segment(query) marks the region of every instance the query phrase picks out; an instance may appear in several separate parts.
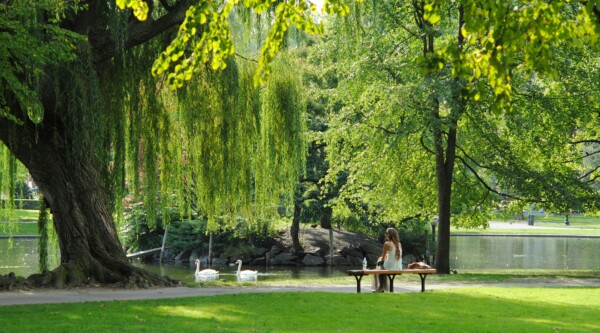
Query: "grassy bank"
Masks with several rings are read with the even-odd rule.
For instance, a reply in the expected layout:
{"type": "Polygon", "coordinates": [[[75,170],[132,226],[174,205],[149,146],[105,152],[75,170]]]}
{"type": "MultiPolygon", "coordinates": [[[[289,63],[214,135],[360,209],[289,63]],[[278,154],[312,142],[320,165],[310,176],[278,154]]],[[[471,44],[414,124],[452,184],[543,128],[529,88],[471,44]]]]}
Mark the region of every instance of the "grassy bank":
{"type": "MultiPolygon", "coordinates": [[[[590,280],[600,281],[600,271],[586,270],[548,270],[516,269],[474,270],[460,270],[458,274],[438,275],[436,274],[427,276],[426,285],[440,284],[455,285],[483,284],[504,283],[524,284],[534,282],[540,282],[550,284],[557,281],[590,280]]],[[[287,286],[291,287],[300,285],[305,286],[355,286],[356,284],[354,277],[343,275],[345,276],[318,277],[305,278],[301,280],[291,278],[288,280],[283,279],[276,281],[260,281],[248,285],[256,285],[261,287],[276,286],[287,286]]],[[[395,277],[395,285],[399,286],[408,285],[416,287],[420,286],[420,281],[418,276],[412,275],[400,275],[395,277]]],[[[240,287],[239,283],[231,281],[219,281],[199,283],[190,283],[190,286],[207,287],[240,287]]],[[[364,277],[361,287],[365,290],[370,290],[371,277],[364,277]]]]}
{"type": "Polygon", "coordinates": [[[15,209],[11,221],[17,223],[12,223],[10,224],[6,221],[0,220],[0,236],[15,235],[38,235],[38,229],[37,222],[39,214],[39,210],[31,210],[15,209]]]}
{"type": "Polygon", "coordinates": [[[0,236],[8,236],[9,234],[16,235],[38,235],[38,228],[37,223],[19,223],[15,224],[14,229],[9,229],[14,227],[12,226],[10,226],[3,222],[0,227],[0,236]]]}
{"type": "Polygon", "coordinates": [[[392,326],[395,330],[406,332],[586,332],[600,331],[600,288],[513,288],[479,287],[438,290],[422,293],[374,294],[316,293],[280,293],[246,294],[144,301],[125,301],[0,307],[0,327],[7,332],[199,332],[388,332],[392,326]]]}

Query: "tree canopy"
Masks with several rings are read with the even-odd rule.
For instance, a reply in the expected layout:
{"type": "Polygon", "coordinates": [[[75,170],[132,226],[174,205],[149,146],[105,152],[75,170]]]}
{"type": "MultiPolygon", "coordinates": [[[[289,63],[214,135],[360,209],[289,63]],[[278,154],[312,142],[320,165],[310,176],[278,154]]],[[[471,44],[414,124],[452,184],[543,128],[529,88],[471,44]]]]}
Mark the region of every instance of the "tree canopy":
{"type": "MultiPolygon", "coordinates": [[[[178,206],[183,214],[205,214],[214,230],[241,215],[258,217],[290,197],[306,163],[306,106],[297,65],[276,57],[294,29],[310,33],[324,33],[324,23],[312,1],[238,0],[222,1],[64,0],[24,1],[0,1],[0,136],[4,168],[0,188],[12,188],[16,159],[30,171],[51,210],[61,249],[61,266],[54,271],[32,278],[37,284],[58,286],[91,283],[149,285],[173,284],[169,281],[129,265],[118,240],[114,215],[122,211],[123,200],[129,192],[141,198],[152,216],[160,205],[178,206]],[[249,17],[268,25],[265,36],[261,26],[238,24],[249,17]]],[[[588,91],[597,91],[597,43],[600,21],[599,1],[378,1],[324,0],[322,13],[347,15],[346,35],[334,35],[323,62],[340,73],[331,100],[332,115],[328,146],[332,168],[350,172],[345,187],[351,198],[372,201],[372,207],[392,219],[406,214],[440,215],[440,253],[447,254],[451,211],[481,224],[484,204],[494,201],[489,192],[513,196],[539,196],[549,202],[569,202],[565,209],[575,209],[598,197],[588,185],[598,177],[598,167],[580,162],[589,160],[585,154],[595,155],[598,139],[598,99],[588,91]]],[[[447,271],[447,257],[440,255],[442,272],[447,271]]]]}
{"type": "MultiPolygon", "coordinates": [[[[209,230],[232,226],[239,215],[253,223],[292,198],[294,187],[305,166],[305,105],[299,72],[292,70],[294,64],[271,55],[268,62],[276,70],[263,85],[255,86],[253,77],[259,63],[254,52],[256,39],[245,39],[263,27],[237,23],[235,31],[223,30],[221,34],[250,52],[225,59],[232,52],[219,53],[219,73],[200,62],[195,64],[192,75],[186,75],[187,85],[171,91],[172,75],[150,72],[156,56],[178,38],[175,29],[199,8],[184,0],[170,4],[164,1],[147,2],[147,20],[140,22],[115,7],[114,1],[85,1],[67,2],[50,0],[31,6],[25,1],[2,2],[0,8],[5,14],[0,21],[2,44],[0,140],[4,143],[2,156],[11,156],[1,184],[11,184],[16,158],[28,169],[52,211],[61,253],[61,266],[55,270],[32,278],[33,284],[76,285],[88,283],[150,285],[173,283],[134,267],[128,262],[118,240],[114,217],[119,221],[126,196],[142,201],[151,219],[156,219],[160,206],[178,207],[183,215],[196,214],[209,220],[209,230]]],[[[216,25],[214,32],[247,18],[262,17],[262,22],[269,22],[277,16],[277,11],[249,12],[238,6],[234,16],[211,16],[209,21],[216,25]]],[[[224,8],[212,2],[200,3],[218,11],[224,8]]],[[[278,37],[279,44],[287,38],[285,34],[278,37]]]]}
{"type": "Polygon", "coordinates": [[[485,226],[493,209],[508,206],[513,211],[535,202],[555,212],[582,211],[597,211],[598,193],[593,183],[598,171],[597,165],[585,165],[591,144],[598,141],[597,130],[599,123],[597,98],[588,93],[598,89],[598,57],[594,42],[597,22],[587,15],[592,12],[580,5],[548,7],[544,4],[524,4],[517,1],[498,5],[494,2],[439,2],[437,7],[424,2],[384,1],[364,6],[349,19],[339,19],[324,43],[320,44],[322,68],[336,73],[336,86],[330,93],[330,127],[326,138],[332,177],[343,172],[350,173],[337,201],[339,212],[349,205],[365,207],[373,218],[395,221],[417,216],[426,217],[440,216],[440,233],[437,259],[439,271],[448,272],[449,238],[449,223],[462,226],[485,226]],[[542,29],[526,30],[524,26],[538,23],[553,21],[542,29]],[[504,8],[503,15],[489,13],[504,8]],[[491,22],[481,20],[488,15],[491,22]]]}

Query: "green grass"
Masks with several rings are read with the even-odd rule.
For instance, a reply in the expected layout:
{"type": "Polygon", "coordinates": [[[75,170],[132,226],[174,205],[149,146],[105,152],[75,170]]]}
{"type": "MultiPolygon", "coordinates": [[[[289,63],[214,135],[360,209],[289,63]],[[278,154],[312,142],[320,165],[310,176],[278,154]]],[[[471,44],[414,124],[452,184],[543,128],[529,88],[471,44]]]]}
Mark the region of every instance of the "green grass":
{"type": "MultiPolygon", "coordinates": [[[[595,216],[575,215],[570,215],[569,220],[571,224],[594,224],[598,227],[600,227],[600,217],[595,216]]],[[[534,221],[546,222],[550,222],[564,224],[565,220],[565,215],[548,215],[544,216],[536,216],[534,221]]]]}
{"type": "Polygon", "coordinates": [[[38,210],[31,210],[15,209],[13,214],[13,220],[17,221],[18,222],[34,222],[38,220],[39,212],[38,210]]]}
{"type": "MultiPolygon", "coordinates": [[[[521,269],[488,269],[484,270],[471,270],[459,271],[458,274],[438,275],[430,275],[426,281],[435,281],[440,283],[459,284],[477,283],[528,282],[535,280],[548,282],[552,280],[583,279],[600,279],[600,271],[588,270],[563,270],[521,269]]],[[[405,279],[409,276],[401,276],[405,279]]]]}
{"type": "Polygon", "coordinates": [[[4,332],[247,332],[386,332],[394,331],[407,332],[585,332],[600,331],[600,288],[518,288],[479,287],[475,288],[459,288],[430,291],[423,293],[372,294],[326,293],[313,292],[301,293],[260,293],[143,301],[122,301],[0,307],[0,326],[4,332]]]}
{"type": "Polygon", "coordinates": [[[15,235],[38,235],[38,228],[37,223],[17,223],[14,225],[14,229],[10,230],[8,229],[13,227],[9,225],[4,222],[0,223],[0,236],[5,236],[10,234],[15,235]]]}
{"type": "Polygon", "coordinates": [[[12,218],[12,221],[17,223],[10,224],[5,221],[0,220],[0,236],[15,235],[38,235],[38,230],[37,223],[39,211],[35,210],[26,210],[16,209],[12,218]]]}

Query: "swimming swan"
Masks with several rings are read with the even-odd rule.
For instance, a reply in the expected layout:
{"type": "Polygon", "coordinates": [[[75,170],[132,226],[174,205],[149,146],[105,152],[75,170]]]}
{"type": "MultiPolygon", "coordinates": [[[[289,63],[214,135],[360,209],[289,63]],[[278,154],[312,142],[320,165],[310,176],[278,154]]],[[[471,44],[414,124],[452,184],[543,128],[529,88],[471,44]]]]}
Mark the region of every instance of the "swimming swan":
{"type": "Polygon", "coordinates": [[[219,272],[215,270],[211,269],[205,269],[201,271],[200,270],[200,260],[198,259],[195,260],[196,265],[196,269],[195,274],[196,277],[214,277],[218,276],[219,272]]]}
{"type": "Polygon", "coordinates": [[[238,265],[237,274],[237,276],[242,277],[256,277],[258,272],[256,271],[247,270],[241,271],[242,261],[240,260],[238,260],[234,263],[238,265]]]}

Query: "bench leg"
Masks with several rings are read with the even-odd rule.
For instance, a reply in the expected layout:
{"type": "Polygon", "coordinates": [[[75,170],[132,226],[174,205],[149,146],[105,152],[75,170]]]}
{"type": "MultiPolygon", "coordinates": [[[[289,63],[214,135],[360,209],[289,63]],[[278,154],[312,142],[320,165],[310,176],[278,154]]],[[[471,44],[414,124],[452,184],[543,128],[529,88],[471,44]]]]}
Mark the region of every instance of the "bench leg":
{"type": "Polygon", "coordinates": [[[364,274],[359,274],[361,275],[354,275],[355,278],[357,283],[357,293],[360,293],[361,291],[361,282],[363,275],[364,274]]]}
{"type": "Polygon", "coordinates": [[[393,283],[396,276],[397,275],[387,275],[389,283],[389,290],[391,294],[393,291],[393,283]]]}
{"type": "Polygon", "coordinates": [[[425,290],[425,280],[428,274],[421,274],[423,273],[419,274],[419,275],[421,279],[421,292],[424,292],[425,290]]]}

